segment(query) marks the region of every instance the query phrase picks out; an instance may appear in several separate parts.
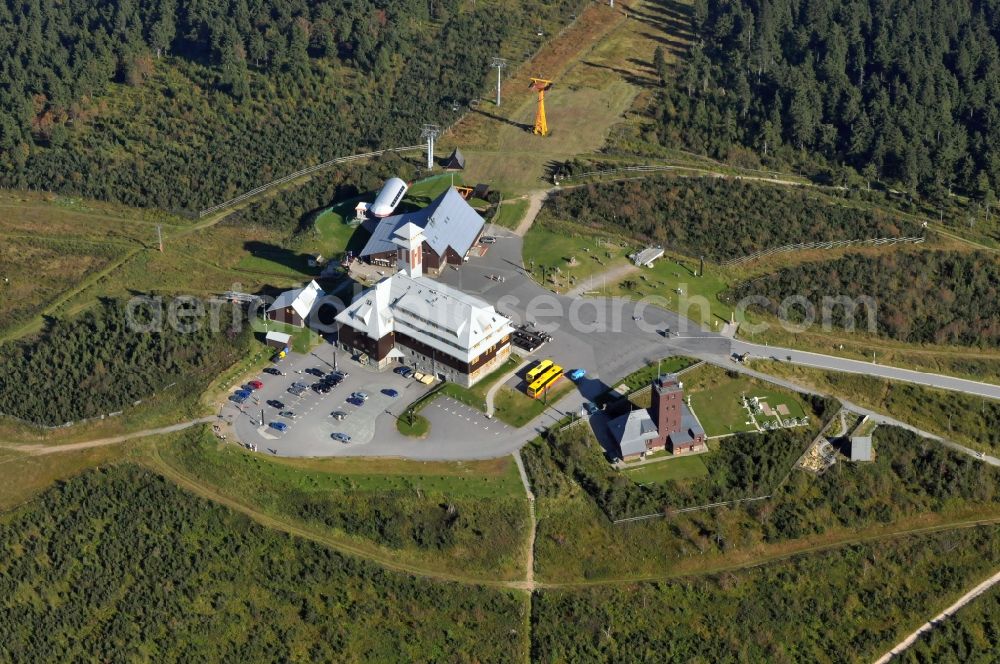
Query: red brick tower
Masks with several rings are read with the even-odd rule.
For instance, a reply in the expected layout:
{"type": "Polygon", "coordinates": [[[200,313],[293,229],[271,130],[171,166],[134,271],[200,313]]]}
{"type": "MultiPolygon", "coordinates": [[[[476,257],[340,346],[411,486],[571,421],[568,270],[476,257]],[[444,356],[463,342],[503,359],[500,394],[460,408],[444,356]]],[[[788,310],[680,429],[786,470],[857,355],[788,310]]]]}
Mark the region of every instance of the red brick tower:
{"type": "Polygon", "coordinates": [[[669,435],[680,431],[682,419],[683,387],[676,374],[664,374],[654,379],[652,387],[652,415],[658,431],[657,446],[664,446],[669,435]]]}

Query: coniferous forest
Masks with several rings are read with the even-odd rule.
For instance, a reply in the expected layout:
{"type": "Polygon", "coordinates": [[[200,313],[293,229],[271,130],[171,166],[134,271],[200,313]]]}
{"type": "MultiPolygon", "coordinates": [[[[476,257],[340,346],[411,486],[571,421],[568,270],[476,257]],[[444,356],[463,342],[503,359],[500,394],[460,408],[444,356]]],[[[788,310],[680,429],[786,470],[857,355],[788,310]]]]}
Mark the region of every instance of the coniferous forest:
{"type": "Polygon", "coordinates": [[[205,385],[216,374],[246,354],[251,336],[250,330],[228,304],[213,312],[206,306],[201,307],[204,316],[199,319],[187,319],[184,312],[196,310],[187,306],[175,308],[178,325],[172,324],[169,302],[160,307],[147,303],[130,310],[127,303],[117,300],[103,300],[92,310],[78,317],[50,319],[42,333],[36,338],[6,342],[0,346],[4,360],[0,365],[0,413],[38,424],[51,426],[119,411],[135,402],[178,383],[200,382],[205,385]]]}
{"type": "Polygon", "coordinates": [[[422,122],[451,123],[478,96],[487,81],[491,56],[523,57],[538,45],[534,30],[540,20],[554,27],[569,20],[581,1],[535,2],[482,2],[396,0],[337,3],[318,0],[115,0],[104,3],[76,0],[56,3],[33,0],[0,6],[0,186],[31,187],[172,210],[197,210],[310,164],[369,149],[415,144],[422,122]]]}
{"type": "Polygon", "coordinates": [[[186,662],[211,661],[451,661],[458,662],[513,661],[523,649],[523,602],[503,591],[414,578],[266,528],[241,515],[194,496],[136,466],[125,464],[100,471],[94,471],[52,487],[34,502],[0,520],[0,659],[10,662],[127,661],[186,662]]]}
{"type": "Polygon", "coordinates": [[[939,198],[956,189],[992,204],[1000,183],[1000,125],[996,101],[1000,96],[1000,1],[994,0],[755,0],[695,0],[692,16],[693,46],[660,111],[662,141],[720,157],[734,146],[748,146],[767,158],[797,161],[804,158],[849,166],[867,180],[881,179],[898,187],[939,198]]]}
{"type": "Polygon", "coordinates": [[[662,244],[677,252],[718,261],[742,257],[761,250],[802,242],[894,237],[922,233],[916,224],[880,212],[852,206],[835,198],[822,196],[803,189],[725,179],[662,177],[591,184],[553,193],[546,201],[545,214],[558,220],[584,224],[598,230],[622,233],[662,244]]]}
{"type": "MultiPolygon", "coordinates": [[[[813,306],[818,316],[822,315],[824,298],[833,298],[866,296],[871,299],[877,333],[905,342],[960,344],[996,348],[1000,342],[1000,265],[987,254],[937,251],[884,254],[876,256],[851,255],[828,262],[800,264],[739,285],[726,295],[730,302],[753,296],[758,307],[777,315],[784,297],[804,296],[813,306]]],[[[841,327],[866,331],[870,307],[859,306],[850,311],[843,306],[829,307],[831,324],[841,327]]],[[[801,306],[785,309],[790,317],[805,315],[801,306]]]]}

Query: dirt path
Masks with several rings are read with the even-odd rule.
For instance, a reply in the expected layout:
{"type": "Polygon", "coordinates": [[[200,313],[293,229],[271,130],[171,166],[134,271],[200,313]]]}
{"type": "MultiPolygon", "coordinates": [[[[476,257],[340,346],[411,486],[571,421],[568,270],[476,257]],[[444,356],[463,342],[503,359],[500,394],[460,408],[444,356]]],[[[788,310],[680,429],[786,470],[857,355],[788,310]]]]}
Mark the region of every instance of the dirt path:
{"type": "Polygon", "coordinates": [[[935,625],[945,619],[950,617],[961,608],[984,593],[994,585],[1000,582],[1000,571],[976,586],[930,620],[922,625],[876,661],[875,664],[886,664],[896,655],[904,651],[914,644],[921,635],[933,629],[935,625]]]}
{"type": "Polygon", "coordinates": [[[527,234],[546,199],[550,190],[538,190],[528,195],[529,204],[524,216],[514,232],[517,235],[522,237],[527,234]]]}
{"type": "Polygon", "coordinates": [[[214,415],[191,420],[159,428],[143,430],[117,436],[75,443],[56,445],[0,443],[0,447],[31,456],[38,456],[77,451],[90,448],[122,443],[133,439],[158,435],[180,431],[201,424],[212,423],[217,419],[214,415]]]}
{"type": "Polygon", "coordinates": [[[639,267],[631,263],[627,263],[610,269],[606,271],[593,275],[572,289],[571,289],[564,294],[570,297],[579,297],[592,290],[595,290],[604,284],[615,284],[622,279],[628,276],[639,272],[639,267]]]}
{"type": "Polygon", "coordinates": [[[526,547],[525,580],[516,586],[530,593],[536,589],[534,578],[534,546],[536,535],[536,525],[535,498],[531,489],[529,480],[519,451],[514,451],[513,456],[523,485],[525,489],[529,505],[530,524],[526,547]]]}

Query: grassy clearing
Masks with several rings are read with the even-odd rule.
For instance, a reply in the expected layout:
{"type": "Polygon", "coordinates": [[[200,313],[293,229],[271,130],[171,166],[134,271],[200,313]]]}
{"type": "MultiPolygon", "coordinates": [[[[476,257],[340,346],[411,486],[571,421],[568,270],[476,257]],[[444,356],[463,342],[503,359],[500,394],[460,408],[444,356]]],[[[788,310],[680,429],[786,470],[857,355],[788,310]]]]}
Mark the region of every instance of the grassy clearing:
{"type": "MultiPolygon", "coordinates": [[[[639,90],[619,73],[613,64],[607,63],[590,67],[582,64],[600,44],[621,38],[617,28],[628,23],[622,14],[606,6],[590,5],[583,10],[575,23],[555,38],[547,41],[535,57],[503,85],[501,108],[486,101],[462,120],[442,142],[443,146],[459,145],[467,158],[465,176],[469,181],[486,182],[510,195],[522,194],[543,187],[550,162],[596,151],[606,142],[611,126],[620,119],[639,90]],[[555,81],[555,85],[546,95],[546,109],[551,135],[543,137],[531,134],[536,104],[534,92],[527,90],[527,76],[543,75],[555,81]]],[[[625,59],[619,63],[631,68],[625,59]]]]}
{"type": "Polygon", "coordinates": [[[500,206],[496,214],[490,222],[510,230],[515,230],[523,219],[530,202],[526,199],[513,199],[515,200],[504,201],[500,206]]]}
{"type": "Polygon", "coordinates": [[[283,332],[292,335],[291,343],[293,351],[300,354],[307,354],[314,347],[322,342],[322,337],[311,329],[269,320],[265,321],[257,318],[251,322],[252,329],[263,337],[267,331],[283,332]]]}
{"type": "Polygon", "coordinates": [[[117,462],[130,454],[131,445],[124,444],[90,448],[66,453],[34,456],[16,453],[6,450],[0,450],[0,475],[5,479],[0,485],[0,512],[4,512],[29,501],[56,482],[66,480],[90,468],[117,462]]]}
{"type": "Polygon", "coordinates": [[[506,361],[471,388],[465,388],[453,383],[448,383],[440,390],[443,394],[481,411],[485,410],[485,403],[486,395],[491,387],[499,380],[519,366],[523,360],[518,354],[511,354],[506,361]]]}
{"type": "Polygon", "coordinates": [[[708,474],[708,470],[701,458],[697,456],[682,456],[669,458],[653,463],[647,463],[637,467],[625,469],[624,474],[636,484],[647,484],[690,479],[704,476],[708,474]]]}
{"type": "Polygon", "coordinates": [[[94,243],[77,240],[59,240],[43,236],[33,237],[8,236],[0,232],[0,298],[0,334],[24,324],[81,282],[107,268],[126,254],[128,245],[94,243]]]}
{"type": "Polygon", "coordinates": [[[788,416],[798,418],[805,416],[805,409],[801,403],[792,393],[765,385],[754,379],[738,375],[734,376],[719,368],[711,365],[704,365],[685,375],[686,392],[690,395],[692,408],[710,437],[742,432],[753,432],[758,430],[753,421],[757,419],[761,425],[770,418],[760,415],[755,419],[742,405],[743,394],[749,399],[756,396],[772,408],[777,408],[780,403],[786,405],[790,412],[788,416]]]}
{"type": "MultiPolygon", "coordinates": [[[[564,292],[594,276],[628,264],[627,256],[636,246],[631,242],[605,234],[590,234],[578,227],[563,223],[536,220],[524,239],[523,252],[524,263],[534,279],[557,292],[564,292]]],[[[600,290],[600,284],[595,289],[600,290]]]]}
{"type": "Polygon", "coordinates": [[[564,378],[560,383],[548,393],[547,403],[542,399],[533,399],[520,391],[503,385],[497,392],[494,399],[495,417],[513,427],[518,428],[526,425],[544,412],[548,403],[553,404],[576,388],[570,380],[564,378]]]}
{"type": "Polygon", "coordinates": [[[430,428],[430,422],[423,416],[416,413],[405,414],[396,419],[396,426],[399,433],[408,436],[418,438],[425,438],[429,432],[430,428]]]}
{"type": "Polygon", "coordinates": [[[698,260],[676,257],[664,258],[654,263],[653,268],[641,268],[639,274],[626,277],[607,287],[602,294],[613,296],[622,296],[634,299],[649,298],[649,301],[670,310],[677,311],[691,319],[716,330],[729,321],[733,311],[733,307],[720,301],[719,294],[726,290],[728,283],[726,276],[711,265],[707,266],[704,276],[696,276],[699,268],[698,260]]]}
{"type": "Polygon", "coordinates": [[[413,462],[391,459],[275,459],[249,453],[233,445],[218,442],[205,430],[192,430],[160,441],[155,451],[163,463],[227,496],[266,514],[331,537],[440,570],[490,572],[502,578],[516,578],[523,568],[523,544],[528,525],[526,504],[516,467],[510,457],[481,462],[413,462]]]}

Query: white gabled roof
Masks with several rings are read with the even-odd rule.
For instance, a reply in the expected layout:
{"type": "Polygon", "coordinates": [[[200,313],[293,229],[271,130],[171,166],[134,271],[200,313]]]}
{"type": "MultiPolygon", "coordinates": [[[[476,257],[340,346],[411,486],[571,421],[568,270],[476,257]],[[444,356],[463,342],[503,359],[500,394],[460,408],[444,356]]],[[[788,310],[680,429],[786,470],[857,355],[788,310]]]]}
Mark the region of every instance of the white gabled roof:
{"type": "Polygon", "coordinates": [[[510,320],[497,312],[494,307],[481,299],[425,277],[411,277],[401,272],[380,281],[373,287],[356,298],[353,303],[338,315],[336,320],[366,334],[370,339],[379,339],[392,332],[403,334],[459,359],[468,362],[512,332],[510,320]]]}
{"type": "Polygon", "coordinates": [[[290,307],[304,320],[308,317],[315,305],[317,299],[325,294],[314,279],[306,286],[302,288],[286,291],[280,294],[275,300],[273,304],[268,308],[268,312],[284,309],[290,307]]]}

